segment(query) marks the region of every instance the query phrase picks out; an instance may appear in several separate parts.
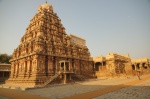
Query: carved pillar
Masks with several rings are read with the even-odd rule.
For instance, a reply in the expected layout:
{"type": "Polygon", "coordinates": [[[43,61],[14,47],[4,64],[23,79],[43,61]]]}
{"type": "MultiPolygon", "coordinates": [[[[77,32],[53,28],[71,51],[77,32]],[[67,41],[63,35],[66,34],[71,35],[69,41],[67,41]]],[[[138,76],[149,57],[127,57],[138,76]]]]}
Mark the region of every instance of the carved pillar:
{"type": "Polygon", "coordinates": [[[14,62],[14,68],[13,72],[14,76],[16,72],[16,66],[17,62],[15,60],[14,62]]]}
{"type": "Polygon", "coordinates": [[[39,59],[38,55],[35,55],[35,72],[37,73],[39,69],[39,59]]]}
{"type": "Polygon", "coordinates": [[[66,74],[64,74],[64,84],[66,84],[66,74]]]}
{"type": "Polygon", "coordinates": [[[134,67],[135,65],[135,70],[137,70],[137,64],[135,62],[134,67]]]}
{"type": "Polygon", "coordinates": [[[32,72],[36,73],[37,71],[37,58],[39,58],[35,55],[34,57],[33,55],[32,67],[32,72]]]}
{"type": "Polygon", "coordinates": [[[30,68],[30,57],[28,57],[27,60],[27,71],[29,74],[30,68]]]}
{"type": "Polygon", "coordinates": [[[46,64],[45,62],[46,60],[46,56],[42,56],[42,62],[41,67],[42,65],[41,69],[42,67],[42,72],[47,72],[45,71],[46,67],[45,68],[46,64]]]}
{"type": "Polygon", "coordinates": [[[19,68],[19,64],[17,60],[16,67],[15,74],[17,78],[19,68]]]}
{"type": "Polygon", "coordinates": [[[27,68],[28,64],[27,58],[25,61],[25,65],[24,69],[25,73],[27,72],[27,68]]]}
{"type": "Polygon", "coordinates": [[[36,72],[39,73],[41,68],[40,69],[41,66],[40,65],[41,61],[38,61],[41,59],[37,60],[37,65],[36,72]]]}
{"type": "Polygon", "coordinates": [[[27,61],[28,60],[24,59],[24,77],[25,77],[27,70],[27,61]]]}
{"type": "Polygon", "coordinates": [[[52,63],[53,68],[52,66],[53,72],[54,74],[56,70],[55,63],[55,57],[52,57],[52,61],[53,65],[52,63]]]}
{"type": "Polygon", "coordinates": [[[57,72],[58,67],[57,64],[58,58],[55,57],[55,71],[57,72]]]}
{"type": "Polygon", "coordinates": [[[30,65],[29,72],[32,72],[32,58],[30,61],[30,65]]]}
{"type": "Polygon", "coordinates": [[[71,63],[73,72],[75,72],[74,69],[75,71],[74,59],[72,59],[71,63]]]}
{"type": "Polygon", "coordinates": [[[102,71],[103,69],[103,65],[104,65],[102,60],[102,71]]]}
{"type": "Polygon", "coordinates": [[[140,69],[142,69],[142,63],[139,64],[140,69]]]}
{"type": "Polygon", "coordinates": [[[15,71],[15,65],[14,67],[15,63],[16,62],[11,62],[11,72],[10,77],[13,78],[14,76],[14,71],[15,73],[14,69],[15,71]]]}
{"type": "Polygon", "coordinates": [[[66,71],[66,62],[64,62],[64,71],[66,71]]]}
{"type": "Polygon", "coordinates": [[[48,56],[48,73],[52,72],[52,60],[51,56],[48,56]]]}
{"type": "Polygon", "coordinates": [[[19,74],[20,70],[19,69],[21,64],[21,60],[19,60],[17,70],[17,76],[19,74]]]}
{"type": "Polygon", "coordinates": [[[69,71],[73,70],[72,69],[72,61],[73,60],[69,59],[69,71]]]}

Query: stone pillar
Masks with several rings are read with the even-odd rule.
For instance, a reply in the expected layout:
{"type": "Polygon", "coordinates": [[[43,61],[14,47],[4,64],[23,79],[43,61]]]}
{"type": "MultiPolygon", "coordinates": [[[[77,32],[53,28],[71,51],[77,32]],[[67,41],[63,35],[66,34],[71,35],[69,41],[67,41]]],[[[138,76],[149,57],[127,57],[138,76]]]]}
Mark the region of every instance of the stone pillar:
{"type": "Polygon", "coordinates": [[[139,64],[140,69],[142,69],[142,63],[139,64]]]}
{"type": "Polygon", "coordinates": [[[15,69],[14,62],[12,62],[11,66],[12,64],[11,71],[10,77],[13,78],[14,76],[14,71],[15,69]]]}
{"type": "Polygon", "coordinates": [[[35,55],[34,58],[34,63],[33,68],[34,66],[34,72],[37,73],[38,67],[38,55],[35,55]]]}
{"type": "Polygon", "coordinates": [[[135,70],[137,70],[137,65],[136,67],[137,64],[135,62],[134,67],[135,65],[135,70]]]}
{"type": "Polygon", "coordinates": [[[32,62],[30,58],[29,58],[27,62],[27,69],[28,77],[30,77],[31,69],[32,62]]]}
{"type": "Polygon", "coordinates": [[[66,74],[64,74],[64,84],[66,84],[66,74]]]}
{"type": "Polygon", "coordinates": [[[42,56],[41,59],[42,60],[40,64],[41,71],[44,72],[45,72],[45,64],[46,66],[45,61],[46,57],[44,56],[42,56]]]}
{"type": "Polygon", "coordinates": [[[67,62],[64,62],[64,71],[66,71],[66,64],[65,63],[67,62]]]}
{"type": "Polygon", "coordinates": [[[53,66],[52,62],[53,64],[51,56],[48,56],[48,73],[52,72],[52,64],[53,66]]]}
{"type": "Polygon", "coordinates": [[[36,67],[37,65],[36,69],[36,73],[40,72],[39,71],[40,66],[39,68],[40,65],[38,60],[36,60],[36,64],[37,62],[36,67]]]}
{"type": "Polygon", "coordinates": [[[32,60],[30,60],[30,65],[29,72],[32,72],[32,60]]]}
{"type": "Polygon", "coordinates": [[[70,62],[68,62],[69,68],[69,72],[71,69],[70,62]]]}
{"type": "Polygon", "coordinates": [[[103,60],[102,62],[102,71],[103,69],[103,60]]]}
{"type": "Polygon", "coordinates": [[[56,70],[55,70],[57,73],[57,67],[58,69],[57,64],[57,58],[55,58],[55,66],[56,70]]]}
{"type": "Polygon", "coordinates": [[[70,69],[69,70],[73,71],[72,64],[72,60],[70,59],[69,65],[70,69]]]}
{"type": "Polygon", "coordinates": [[[56,70],[55,69],[55,59],[56,58],[52,57],[52,71],[54,74],[56,70]]]}
{"type": "Polygon", "coordinates": [[[27,65],[27,61],[25,59],[24,64],[24,73],[26,73],[27,65]]]}
{"type": "Polygon", "coordinates": [[[18,68],[19,70],[18,66],[19,68],[18,63],[18,61],[16,65],[16,70],[15,74],[16,78],[18,74],[18,68]]]}
{"type": "Polygon", "coordinates": [[[33,57],[32,63],[32,67],[31,72],[35,72],[35,64],[36,62],[34,58],[33,57]]]}
{"type": "Polygon", "coordinates": [[[28,58],[27,63],[27,73],[29,73],[30,67],[30,60],[28,58]]]}

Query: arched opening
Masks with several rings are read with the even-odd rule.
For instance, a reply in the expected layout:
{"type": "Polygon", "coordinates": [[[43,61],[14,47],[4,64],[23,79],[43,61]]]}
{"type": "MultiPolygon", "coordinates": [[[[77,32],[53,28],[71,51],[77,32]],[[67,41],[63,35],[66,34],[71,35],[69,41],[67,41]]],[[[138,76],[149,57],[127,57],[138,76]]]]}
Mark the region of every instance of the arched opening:
{"type": "Polygon", "coordinates": [[[142,68],[147,69],[146,63],[142,63],[142,68]]]}
{"type": "Polygon", "coordinates": [[[132,70],[135,70],[135,66],[136,65],[132,64],[132,70]]]}
{"type": "Polygon", "coordinates": [[[70,67],[69,66],[69,62],[65,62],[66,67],[66,71],[67,71],[71,70],[69,69],[70,67]]]}
{"type": "Polygon", "coordinates": [[[61,61],[60,64],[60,70],[65,71],[69,71],[70,70],[70,66],[68,61],[61,61]]]}
{"type": "Polygon", "coordinates": [[[140,64],[139,62],[136,66],[137,69],[140,69],[140,64]]]}
{"type": "Polygon", "coordinates": [[[100,62],[96,62],[95,65],[95,71],[98,71],[102,70],[102,63],[100,62]]]}

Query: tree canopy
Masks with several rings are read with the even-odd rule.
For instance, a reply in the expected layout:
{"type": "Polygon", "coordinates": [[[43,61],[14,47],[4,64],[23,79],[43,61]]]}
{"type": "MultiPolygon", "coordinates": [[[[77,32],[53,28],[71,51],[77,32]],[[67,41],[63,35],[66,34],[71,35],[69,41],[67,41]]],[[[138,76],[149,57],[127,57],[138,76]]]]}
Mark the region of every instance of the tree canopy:
{"type": "Polygon", "coordinates": [[[4,54],[0,54],[0,63],[9,63],[7,64],[11,63],[9,61],[12,57],[12,55],[4,54]]]}

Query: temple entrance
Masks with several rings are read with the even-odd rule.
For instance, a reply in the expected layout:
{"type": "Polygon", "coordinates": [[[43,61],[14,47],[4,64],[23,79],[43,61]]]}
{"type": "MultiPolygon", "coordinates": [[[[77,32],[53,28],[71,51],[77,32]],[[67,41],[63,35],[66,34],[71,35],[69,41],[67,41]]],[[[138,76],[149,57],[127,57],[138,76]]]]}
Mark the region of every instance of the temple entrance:
{"type": "Polygon", "coordinates": [[[106,69],[106,62],[96,62],[95,65],[95,71],[100,71],[106,69]]]}
{"type": "Polygon", "coordinates": [[[70,71],[71,70],[70,67],[70,62],[68,61],[61,61],[59,62],[60,66],[60,71],[70,71]]]}
{"type": "Polygon", "coordinates": [[[100,62],[96,62],[95,65],[95,71],[99,71],[100,69],[101,62],[100,64],[100,62]]]}
{"type": "Polygon", "coordinates": [[[73,79],[71,77],[71,75],[74,73],[71,66],[70,61],[62,60],[64,61],[59,61],[60,66],[59,67],[59,71],[61,72],[63,79],[63,83],[66,84],[68,78],[69,80],[73,79]]]}

